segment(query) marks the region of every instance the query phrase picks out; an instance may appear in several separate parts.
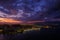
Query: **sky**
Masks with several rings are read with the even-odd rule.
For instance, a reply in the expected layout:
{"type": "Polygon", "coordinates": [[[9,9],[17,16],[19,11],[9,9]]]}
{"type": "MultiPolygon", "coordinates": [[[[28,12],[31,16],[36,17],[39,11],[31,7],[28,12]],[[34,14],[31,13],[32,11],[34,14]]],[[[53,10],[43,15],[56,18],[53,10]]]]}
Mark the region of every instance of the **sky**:
{"type": "Polygon", "coordinates": [[[53,19],[58,19],[59,21],[60,17],[60,0],[0,0],[0,17],[3,17],[8,18],[6,17],[18,20],[28,21],[35,20],[46,20],[47,21],[53,19]]]}

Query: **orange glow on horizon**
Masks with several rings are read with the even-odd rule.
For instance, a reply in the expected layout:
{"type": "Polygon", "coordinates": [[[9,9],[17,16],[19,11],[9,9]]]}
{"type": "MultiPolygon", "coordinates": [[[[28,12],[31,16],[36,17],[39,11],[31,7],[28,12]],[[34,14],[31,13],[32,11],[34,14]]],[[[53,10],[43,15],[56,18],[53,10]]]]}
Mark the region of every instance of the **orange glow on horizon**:
{"type": "Polygon", "coordinates": [[[8,18],[0,18],[0,22],[4,22],[11,23],[19,23],[20,21],[15,20],[8,18]]]}
{"type": "Polygon", "coordinates": [[[25,22],[21,20],[17,21],[19,20],[15,20],[10,18],[0,18],[0,23],[1,21],[0,25],[2,23],[6,23],[17,24],[26,24],[24,25],[29,24],[30,24],[30,25],[35,23],[38,22],[46,22],[44,20],[40,21],[42,20],[38,21],[39,20],[35,21],[29,21],[25,22]]]}

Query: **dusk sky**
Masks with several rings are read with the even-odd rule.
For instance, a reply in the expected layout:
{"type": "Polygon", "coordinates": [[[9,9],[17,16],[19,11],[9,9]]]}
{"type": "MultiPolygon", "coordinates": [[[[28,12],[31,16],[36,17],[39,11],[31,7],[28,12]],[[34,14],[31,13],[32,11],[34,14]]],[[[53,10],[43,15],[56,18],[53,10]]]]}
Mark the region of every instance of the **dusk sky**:
{"type": "Polygon", "coordinates": [[[28,19],[28,21],[33,20],[44,20],[48,21],[46,20],[58,19],[59,21],[60,17],[60,0],[0,0],[0,17],[5,17],[6,19],[6,17],[14,19],[19,20],[27,21],[28,19]],[[8,16],[9,16],[10,17],[8,17],[8,16]]]}

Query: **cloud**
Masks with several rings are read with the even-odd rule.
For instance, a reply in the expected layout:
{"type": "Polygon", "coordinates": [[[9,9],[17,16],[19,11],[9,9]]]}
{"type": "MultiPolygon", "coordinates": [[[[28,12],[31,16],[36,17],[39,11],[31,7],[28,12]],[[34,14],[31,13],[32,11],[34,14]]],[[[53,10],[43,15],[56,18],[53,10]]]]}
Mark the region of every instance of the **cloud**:
{"type": "MultiPolygon", "coordinates": [[[[46,16],[48,20],[48,19],[53,17],[53,18],[56,17],[56,14],[58,16],[58,14],[55,13],[55,10],[54,9],[57,9],[57,4],[60,5],[58,4],[60,2],[59,0],[16,0],[14,1],[14,0],[12,1],[12,0],[10,0],[7,2],[7,0],[5,0],[5,2],[7,2],[7,3],[3,3],[4,5],[0,6],[0,9],[4,9],[2,11],[10,12],[10,9],[15,10],[17,11],[17,15],[20,16],[20,18],[17,18],[22,20],[40,20],[40,19],[45,19],[46,16]],[[10,5],[10,6],[7,5],[10,5]],[[8,8],[8,7],[10,7],[8,8]],[[9,9],[9,8],[11,8],[9,9]],[[12,2],[12,3],[11,2],[12,2]],[[21,11],[21,12],[20,12],[21,11]],[[53,16],[52,16],[53,15],[53,16]]],[[[2,2],[4,2],[4,0],[1,0],[2,2]]]]}

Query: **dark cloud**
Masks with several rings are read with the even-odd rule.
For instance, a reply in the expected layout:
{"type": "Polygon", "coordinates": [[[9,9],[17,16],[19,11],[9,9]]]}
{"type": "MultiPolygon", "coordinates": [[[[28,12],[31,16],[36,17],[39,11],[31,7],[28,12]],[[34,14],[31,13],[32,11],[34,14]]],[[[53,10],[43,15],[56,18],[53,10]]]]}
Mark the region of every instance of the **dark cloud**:
{"type": "MultiPolygon", "coordinates": [[[[58,0],[0,0],[0,5],[3,4],[2,6],[8,10],[10,11],[10,9],[14,10],[12,9],[17,10],[19,10],[17,9],[23,10],[24,14],[23,12],[23,17],[22,17],[18,19],[27,20],[35,20],[44,19],[46,16],[49,20],[49,18],[53,18],[57,16],[55,15],[59,16],[60,14],[59,15],[60,11],[59,13],[57,12],[58,13],[54,13],[59,10],[60,10],[60,1],[58,0]],[[26,13],[30,14],[28,13],[32,14],[30,16],[26,16],[27,14],[26,13]]],[[[1,7],[0,9],[2,9],[1,7]]],[[[3,8],[3,10],[4,10],[4,9],[3,8]]]]}

